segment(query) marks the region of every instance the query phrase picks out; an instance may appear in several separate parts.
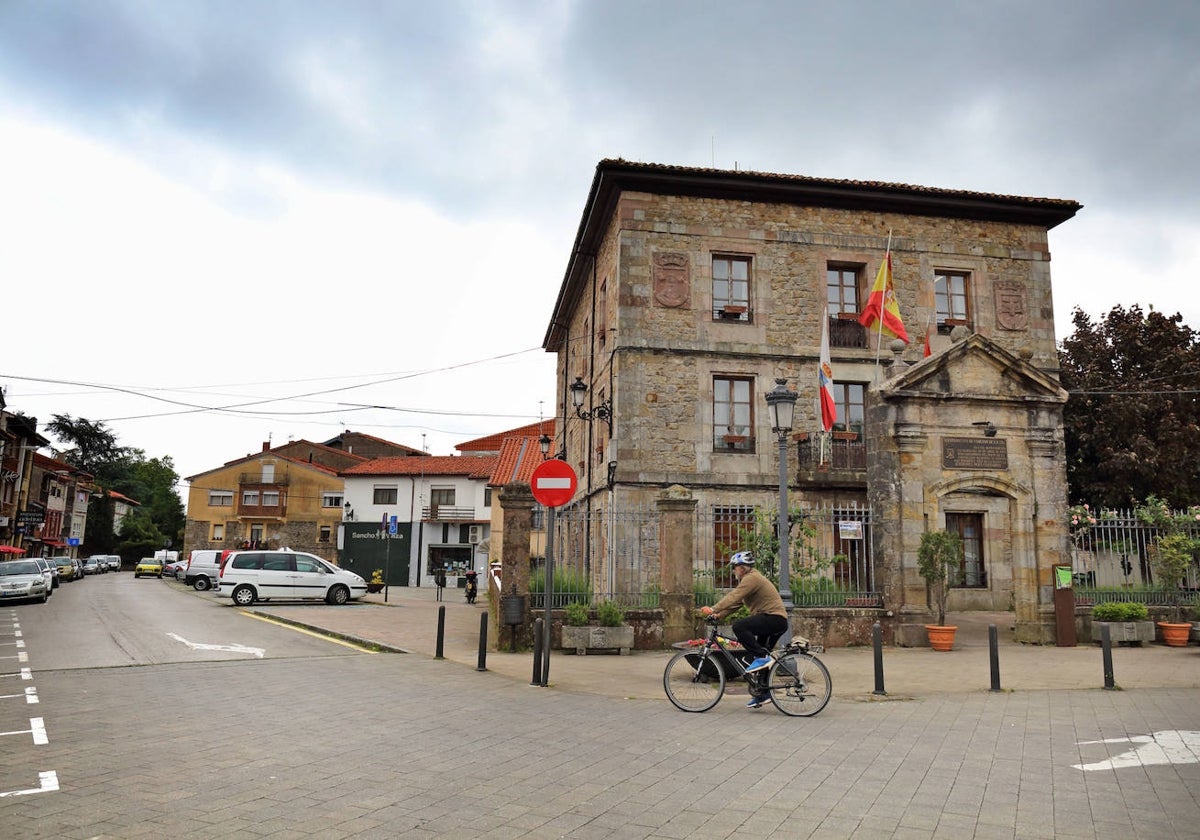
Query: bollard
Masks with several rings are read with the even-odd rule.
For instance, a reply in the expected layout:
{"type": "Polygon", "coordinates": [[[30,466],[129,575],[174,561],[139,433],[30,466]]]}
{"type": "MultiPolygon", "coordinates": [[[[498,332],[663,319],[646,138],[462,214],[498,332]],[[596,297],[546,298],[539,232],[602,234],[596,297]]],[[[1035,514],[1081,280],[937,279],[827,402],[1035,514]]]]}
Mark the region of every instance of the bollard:
{"type": "Polygon", "coordinates": [[[435,659],[443,659],[444,643],[445,613],[445,605],[439,607],[435,659]]]}
{"type": "Polygon", "coordinates": [[[480,617],[480,629],[477,664],[476,671],[486,671],[486,658],[488,629],[488,615],[485,610],[480,617]]]}
{"type": "Polygon", "coordinates": [[[544,687],[548,686],[548,677],[550,665],[551,636],[552,630],[552,623],[546,622],[542,629],[544,637],[542,649],[543,647],[542,667],[540,685],[544,687]]]}
{"type": "Polygon", "coordinates": [[[996,692],[1001,691],[998,648],[998,627],[992,623],[989,627],[989,645],[991,680],[991,690],[996,692]]]}
{"type": "Polygon", "coordinates": [[[533,673],[530,685],[539,686],[541,677],[542,639],[541,628],[543,621],[540,617],[534,620],[533,637],[534,644],[533,651],[533,673]]]}
{"type": "Polygon", "coordinates": [[[875,684],[874,695],[887,695],[884,686],[883,661],[882,640],[882,630],[880,622],[875,622],[872,627],[872,636],[874,656],[875,684]]]}
{"type": "Polygon", "coordinates": [[[1108,623],[1101,623],[1101,633],[1102,657],[1104,676],[1104,684],[1103,688],[1107,690],[1116,690],[1113,665],[1110,627],[1108,623]]]}

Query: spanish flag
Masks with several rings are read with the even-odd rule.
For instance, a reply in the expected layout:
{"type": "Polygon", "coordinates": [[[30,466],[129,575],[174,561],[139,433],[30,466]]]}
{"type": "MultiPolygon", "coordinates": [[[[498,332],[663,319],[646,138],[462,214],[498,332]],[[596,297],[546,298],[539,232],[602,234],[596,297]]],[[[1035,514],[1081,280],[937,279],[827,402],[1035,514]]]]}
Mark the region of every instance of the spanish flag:
{"type": "Polygon", "coordinates": [[[866,328],[878,323],[881,331],[908,344],[909,338],[902,322],[894,290],[891,259],[889,250],[880,266],[871,292],[866,305],[858,321],[866,328]]]}

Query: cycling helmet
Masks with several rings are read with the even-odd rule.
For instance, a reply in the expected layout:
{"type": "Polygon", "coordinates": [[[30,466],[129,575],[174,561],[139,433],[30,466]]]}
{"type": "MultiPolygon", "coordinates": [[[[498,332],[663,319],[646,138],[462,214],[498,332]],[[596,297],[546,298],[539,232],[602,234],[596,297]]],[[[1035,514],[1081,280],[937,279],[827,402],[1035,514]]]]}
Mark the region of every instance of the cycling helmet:
{"type": "Polygon", "coordinates": [[[731,566],[746,566],[753,567],[755,563],[752,553],[748,551],[736,552],[731,558],[729,562],[731,566]]]}

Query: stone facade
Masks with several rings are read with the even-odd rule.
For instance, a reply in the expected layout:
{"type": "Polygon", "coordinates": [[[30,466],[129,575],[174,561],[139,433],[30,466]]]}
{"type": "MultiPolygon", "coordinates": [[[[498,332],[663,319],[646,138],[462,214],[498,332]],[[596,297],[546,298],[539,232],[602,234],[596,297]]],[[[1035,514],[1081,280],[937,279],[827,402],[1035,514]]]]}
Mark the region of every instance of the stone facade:
{"type": "Polygon", "coordinates": [[[915,533],[946,525],[945,512],[980,515],[987,585],[957,593],[952,608],[1015,609],[1028,637],[1042,639],[1049,564],[1062,556],[1065,495],[1061,407],[1065,396],[1058,387],[1048,231],[1080,208],[1073,202],[885,185],[602,161],[544,346],[558,355],[559,438],[580,478],[576,503],[595,508],[648,505],[671,484],[689,488],[701,509],[721,504],[774,508],[778,497],[778,450],[763,396],[780,376],[798,391],[794,431],[820,432],[817,370],[830,267],[851,267],[858,273],[860,309],[890,244],[896,299],[912,342],[895,359],[888,336],[867,330],[862,346],[837,346],[830,351],[835,382],[863,385],[870,417],[862,428],[870,458],[866,481],[794,483],[792,501],[871,502],[875,519],[876,580],[895,619],[927,610],[922,582],[915,575],[915,533]],[[729,378],[751,382],[750,419],[744,440],[729,449],[715,423],[714,382],[729,378]],[[953,321],[938,322],[934,277],[940,271],[966,277],[970,321],[952,342],[953,321]],[[713,258],[732,258],[750,265],[746,311],[725,311],[716,303],[713,258]],[[945,466],[941,446],[953,438],[1008,447],[1005,469],[985,459],[976,471],[945,466]],[[579,421],[572,411],[568,387],[577,376],[588,386],[586,410],[611,400],[612,423],[579,421]],[[934,323],[930,358],[922,358],[924,334],[934,323]],[[981,419],[1003,432],[986,438],[981,419]]]}

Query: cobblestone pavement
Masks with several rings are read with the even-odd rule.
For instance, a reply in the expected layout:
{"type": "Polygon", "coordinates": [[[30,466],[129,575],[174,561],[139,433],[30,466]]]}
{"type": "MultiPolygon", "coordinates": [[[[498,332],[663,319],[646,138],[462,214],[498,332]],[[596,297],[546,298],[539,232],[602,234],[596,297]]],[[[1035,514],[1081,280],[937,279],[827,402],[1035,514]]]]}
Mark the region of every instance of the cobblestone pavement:
{"type": "MultiPolygon", "coordinates": [[[[815,719],[790,719],[769,708],[752,712],[731,695],[705,715],[679,713],[664,699],[658,681],[665,655],[552,657],[550,688],[532,687],[529,655],[488,653],[485,671],[477,671],[478,608],[446,602],[445,660],[432,657],[439,606],[425,595],[392,591],[389,606],[361,604],[346,608],[269,605],[261,610],[347,636],[367,633],[365,622],[399,625],[413,653],[289,658],[50,672],[36,676],[47,719],[56,722],[40,752],[0,750],[0,773],[6,778],[59,767],[59,791],[0,799],[0,837],[225,838],[685,838],[766,837],[793,838],[1195,838],[1200,821],[1200,695],[1194,683],[1198,649],[1127,651],[1146,655],[1167,652],[1157,682],[1169,682],[1167,671],[1190,671],[1193,684],[1103,690],[1089,663],[1077,665],[1092,686],[1020,687],[1017,646],[1003,646],[1002,660],[1012,672],[1003,691],[988,691],[987,646],[942,654],[914,650],[924,663],[887,652],[888,697],[876,699],[849,651],[825,655],[834,676],[834,701],[815,719]],[[958,671],[960,686],[932,687],[943,666],[958,671]],[[415,626],[433,617],[433,631],[415,626]]],[[[1118,659],[1118,682],[1132,682],[1134,667],[1118,659]]],[[[1035,649],[1046,655],[1074,649],[1035,649]]]]}

